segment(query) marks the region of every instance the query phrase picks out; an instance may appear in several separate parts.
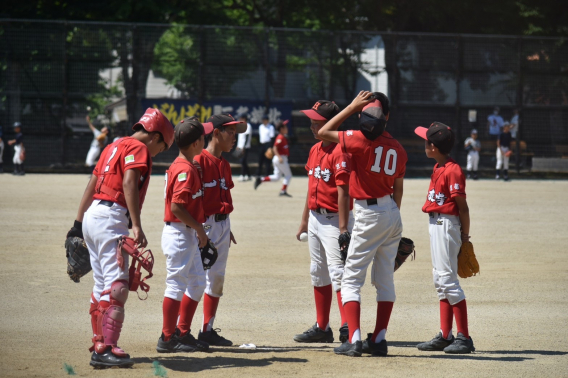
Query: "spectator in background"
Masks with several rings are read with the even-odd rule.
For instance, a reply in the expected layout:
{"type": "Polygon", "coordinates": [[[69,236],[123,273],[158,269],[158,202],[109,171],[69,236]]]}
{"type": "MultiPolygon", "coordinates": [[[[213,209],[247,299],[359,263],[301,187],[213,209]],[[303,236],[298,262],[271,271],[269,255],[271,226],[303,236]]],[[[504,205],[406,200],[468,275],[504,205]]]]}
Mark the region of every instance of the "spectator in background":
{"type": "Polygon", "coordinates": [[[23,135],[21,131],[21,122],[15,122],[13,126],[15,131],[16,135],[15,139],[8,141],[8,145],[14,145],[14,155],[13,159],[14,169],[13,175],[25,175],[24,165],[25,155],[25,149],[23,143],[23,135]]]}
{"type": "Polygon", "coordinates": [[[260,144],[259,157],[258,164],[257,177],[262,177],[262,167],[266,164],[266,172],[265,176],[270,175],[271,168],[271,161],[265,156],[266,150],[272,147],[272,141],[275,136],[275,129],[273,125],[269,123],[269,119],[268,115],[264,115],[262,121],[262,122],[259,126],[259,140],[260,144]]]}
{"type": "Polygon", "coordinates": [[[496,179],[500,179],[500,173],[502,168],[502,176],[505,181],[509,181],[508,173],[509,163],[509,159],[512,153],[510,149],[511,141],[512,139],[511,134],[509,131],[509,124],[505,124],[497,142],[497,148],[496,155],[497,159],[496,170],[496,179]]]}
{"type": "Polygon", "coordinates": [[[469,138],[466,139],[464,143],[465,150],[468,152],[467,159],[467,179],[473,178],[475,180],[479,179],[477,174],[479,161],[480,157],[479,152],[481,148],[481,144],[479,140],[477,140],[478,136],[478,133],[476,129],[473,129],[469,138]]]}
{"type": "Polygon", "coordinates": [[[245,132],[238,134],[238,140],[237,144],[236,155],[240,158],[241,166],[241,174],[238,181],[249,181],[251,177],[247,160],[249,151],[251,147],[252,127],[250,123],[248,123],[247,115],[243,113],[238,116],[238,120],[247,124],[247,128],[245,132]]]}
{"type": "Polygon", "coordinates": [[[513,113],[513,117],[511,118],[510,125],[510,130],[512,138],[512,139],[516,139],[517,138],[517,134],[519,127],[519,110],[514,108],[513,113]]]}
{"type": "Polygon", "coordinates": [[[504,124],[504,120],[503,119],[499,114],[500,109],[499,107],[495,107],[493,113],[494,114],[489,115],[487,119],[488,121],[488,127],[489,135],[495,137],[496,140],[499,136],[502,128],[504,124]]]}
{"type": "Polygon", "coordinates": [[[90,120],[89,114],[85,117],[89,127],[93,133],[94,137],[89,150],[86,158],[85,165],[89,167],[92,171],[95,168],[96,162],[102,149],[105,145],[107,141],[108,131],[108,127],[103,127],[100,131],[93,126],[90,120]]]}
{"type": "Polygon", "coordinates": [[[0,173],[3,173],[3,153],[4,149],[3,134],[3,130],[1,125],[0,127],[0,173]]]}

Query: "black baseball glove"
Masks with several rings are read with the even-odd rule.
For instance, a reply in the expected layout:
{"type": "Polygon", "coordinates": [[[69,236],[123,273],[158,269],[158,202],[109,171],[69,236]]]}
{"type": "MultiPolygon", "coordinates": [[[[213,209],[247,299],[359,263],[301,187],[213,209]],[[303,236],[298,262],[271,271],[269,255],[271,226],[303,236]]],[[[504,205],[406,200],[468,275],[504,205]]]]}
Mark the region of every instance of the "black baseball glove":
{"type": "Polygon", "coordinates": [[[86,245],[82,238],[75,236],[70,236],[65,240],[65,245],[67,261],[67,273],[73,282],[79,283],[81,277],[91,271],[90,255],[86,245]]]}
{"type": "Polygon", "coordinates": [[[412,240],[408,238],[402,237],[399,243],[397,254],[395,258],[394,267],[394,271],[398,270],[400,267],[406,260],[410,255],[414,253],[413,260],[415,257],[415,251],[414,244],[412,240]]]}
{"type": "Polygon", "coordinates": [[[216,261],[218,257],[218,252],[216,248],[211,240],[208,240],[207,244],[202,248],[200,248],[201,256],[202,261],[204,270],[208,270],[209,269],[213,266],[216,261]]]}
{"type": "Polygon", "coordinates": [[[347,231],[339,235],[338,241],[341,255],[342,262],[345,263],[347,257],[347,253],[348,251],[351,238],[351,234],[347,231]]]}

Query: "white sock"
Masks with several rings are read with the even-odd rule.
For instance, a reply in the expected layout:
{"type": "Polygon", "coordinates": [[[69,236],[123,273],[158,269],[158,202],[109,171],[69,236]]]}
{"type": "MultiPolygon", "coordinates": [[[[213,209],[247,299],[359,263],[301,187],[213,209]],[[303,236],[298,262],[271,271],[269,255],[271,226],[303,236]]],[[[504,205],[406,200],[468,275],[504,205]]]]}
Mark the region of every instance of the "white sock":
{"type": "MultiPolygon", "coordinates": [[[[328,326],[327,324],[326,328],[324,328],[324,331],[326,331],[330,328],[330,324],[328,322],[328,326]]],[[[317,327],[321,329],[322,329],[319,324],[319,323],[316,322],[317,327]]]]}
{"type": "Polygon", "coordinates": [[[352,339],[351,337],[351,342],[352,344],[356,342],[357,341],[361,341],[361,336],[360,329],[357,329],[353,334],[352,339]]]}
{"type": "Polygon", "coordinates": [[[378,343],[385,339],[387,329],[386,331],[386,329],[382,329],[377,336],[374,341],[376,343],[378,343]]]}
{"type": "Polygon", "coordinates": [[[215,318],[216,317],[212,317],[207,325],[206,329],[207,331],[211,331],[213,329],[213,325],[215,318]]]}
{"type": "Polygon", "coordinates": [[[444,337],[443,331],[441,329],[440,332],[442,333],[442,337],[446,339],[447,340],[448,340],[452,338],[452,329],[450,329],[450,331],[448,333],[447,337],[444,337]]]}

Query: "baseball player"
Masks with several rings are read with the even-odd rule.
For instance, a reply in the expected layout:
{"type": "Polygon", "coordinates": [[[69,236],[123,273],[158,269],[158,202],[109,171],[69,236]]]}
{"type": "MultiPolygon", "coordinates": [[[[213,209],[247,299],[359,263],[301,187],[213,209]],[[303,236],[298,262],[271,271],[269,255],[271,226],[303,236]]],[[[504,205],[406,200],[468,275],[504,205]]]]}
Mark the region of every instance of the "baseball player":
{"type": "Polygon", "coordinates": [[[265,155],[266,151],[272,146],[272,141],[275,136],[275,129],[273,125],[269,123],[269,119],[268,115],[263,115],[262,122],[259,126],[258,133],[259,131],[259,143],[260,143],[258,164],[257,177],[262,177],[262,167],[266,164],[266,175],[269,175],[271,162],[265,155]]]}
{"type": "Polygon", "coordinates": [[[388,348],[385,337],[394,302],[396,298],[393,277],[395,259],[402,232],[402,225],[399,208],[401,204],[403,189],[403,178],[406,170],[407,154],[403,148],[385,129],[389,114],[389,100],[384,93],[361,91],[349,106],[328,122],[319,130],[318,135],[322,140],[339,143],[343,152],[352,154],[353,170],[349,188],[350,196],[354,198],[354,225],[341,286],[341,294],[349,330],[349,339],[333,350],[337,354],[352,356],[361,356],[362,352],[370,353],[374,356],[387,356],[388,348]],[[377,318],[374,332],[368,334],[364,348],[361,340],[360,321],[360,290],[364,283],[367,269],[373,261],[372,280],[377,292],[377,318]],[[359,121],[360,131],[351,130],[342,132],[335,131],[347,118],[361,111],[359,121]]]}
{"type": "Polygon", "coordinates": [[[93,333],[93,345],[90,365],[96,368],[133,366],[134,361],[117,345],[125,315],[124,306],[128,296],[129,287],[128,256],[123,254],[125,268],[119,268],[117,256],[117,238],[129,235],[130,222],[134,241],[142,248],[146,246],[147,242],[141,223],[140,213],[149,183],[152,167],[152,158],[169,148],[174,143],[174,129],[166,117],[158,109],[148,108],[139,121],[133,126],[134,134],[130,137],[124,137],[105,148],[83,195],[74,225],[66,236],[77,236],[84,239],[90,254],[90,259],[95,283],[92,292],[90,310],[93,333]]]}
{"type": "MultiPolygon", "coordinates": [[[[333,291],[336,295],[342,324],[339,330],[339,338],[342,342],[347,340],[349,334],[341,297],[341,280],[343,276],[344,267],[338,243],[339,235],[352,230],[353,220],[351,213],[352,205],[349,195],[349,180],[351,172],[350,156],[342,152],[339,144],[323,141],[311,147],[306,167],[309,180],[307,196],[300,226],[296,235],[299,241],[302,233],[307,232],[311,262],[310,269],[316,306],[316,324],[303,333],[294,336],[296,342],[334,342],[334,337],[329,322],[333,291]]],[[[339,113],[339,107],[331,101],[320,100],[310,109],[301,111],[311,119],[311,129],[316,140],[319,129],[329,120],[339,113]]]]}
{"type": "Polygon", "coordinates": [[[163,329],[156,348],[158,352],[163,353],[205,351],[209,348],[208,344],[197,340],[190,334],[190,326],[196,309],[205,289],[205,276],[199,248],[204,246],[208,239],[202,223],[206,221],[203,209],[203,186],[200,173],[193,163],[193,158],[204,150],[204,135],[210,133],[213,128],[211,123],[201,124],[196,117],[182,119],[175,128],[175,140],[180,150],[179,154],[167,171],[165,177],[165,224],[162,236],[162,248],[166,258],[167,278],[163,306],[163,329]]]}
{"type": "Polygon", "coordinates": [[[252,133],[252,126],[248,121],[247,114],[243,113],[238,116],[239,120],[247,124],[247,128],[245,132],[238,135],[236,154],[240,158],[241,162],[241,174],[238,181],[249,181],[251,178],[251,176],[247,160],[249,151],[251,147],[252,133]]]}
{"type": "Polygon", "coordinates": [[[496,160],[497,160],[496,167],[496,179],[500,179],[500,174],[501,168],[503,168],[502,175],[504,180],[508,182],[509,178],[508,175],[509,161],[511,153],[510,147],[512,139],[511,134],[509,130],[509,125],[507,122],[503,127],[503,132],[499,136],[497,141],[496,160]]]}
{"type": "Polygon", "coordinates": [[[0,173],[3,173],[3,154],[4,150],[3,133],[3,129],[1,125],[0,126],[0,173]]]}
{"type": "Polygon", "coordinates": [[[15,122],[13,126],[16,135],[15,139],[9,140],[8,144],[14,146],[14,154],[13,158],[14,170],[13,175],[25,175],[24,165],[25,155],[25,148],[23,142],[23,135],[21,131],[21,122],[15,122]]]}
{"type": "Polygon", "coordinates": [[[89,150],[86,158],[85,165],[93,169],[94,169],[96,162],[101,150],[106,143],[108,132],[108,127],[103,127],[100,131],[93,126],[88,115],[87,114],[86,120],[92,132],[94,137],[89,150]]]}
{"type": "Polygon", "coordinates": [[[433,267],[433,279],[440,303],[440,333],[430,341],[418,344],[417,349],[427,351],[443,351],[447,353],[459,354],[470,353],[475,350],[468,328],[466,299],[458,279],[458,256],[462,242],[469,241],[470,220],[465,189],[466,181],[462,170],[456,162],[448,156],[454,144],[455,137],[451,128],[439,122],[433,122],[429,128],[420,127],[416,128],[415,133],[424,139],[426,156],[435,159],[437,163],[434,167],[425,203],[421,210],[429,215],[429,227],[431,254],[433,267]],[[452,326],[454,316],[456,321],[458,334],[454,339],[452,333],[452,326]]]}
{"type": "Polygon", "coordinates": [[[487,121],[488,131],[490,135],[491,136],[492,136],[496,139],[498,139],[499,135],[500,135],[504,122],[503,118],[499,115],[500,109],[499,107],[495,107],[492,114],[488,116],[487,121]]]}
{"type": "Polygon", "coordinates": [[[478,133],[476,129],[472,129],[470,137],[465,140],[464,145],[465,148],[468,153],[467,158],[467,179],[472,178],[477,181],[479,175],[477,174],[479,161],[479,152],[481,149],[481,144],[477,137],[478,137],[478,133]]]}
{"type": "Polygon", "coordinates": [[[273,147],[274,155],[272,162],[274,167],[274,171],[272,175],[266,176],[263,178],[257,177],[255,180],[254,187],[255,191],[262,182],[278,181],[282,175],[284,175],[283,184],[279,196],[293,197],[287,193],[287,188],[292,176],[292,175],[288,160],[289,156],[289,147],[287,138],[288,128],[287,129],[288,120],[280,122],[277,126],[278,135],[275,139],[273,147]]]}
{"type": "Polygon", "coordinates": [[[223,293],[224,280],[230,245],[230,242],[237,243],[231,231],[229,214],[233,211],[232,197],[230,191],[234,186],[230,165],[222,156],[222,152],[229,152],[235,143],[237,134],[245,132],[247,126],[246,123],[237,121],[229,114],[212,115],[206,122],[213,124],[214,130],[207,135],[208,147],[194,158],[202,168],[204,192],[203,206],[206,219],[204,227],[208,237],[217,248],[218,254],[216,262],[206,273],[206,284],[203,305],[204,316],[202,328],[197,339],[214,346],[232,346],[231,341],[219,335],[213,327],[219,301],[223,293]]]}

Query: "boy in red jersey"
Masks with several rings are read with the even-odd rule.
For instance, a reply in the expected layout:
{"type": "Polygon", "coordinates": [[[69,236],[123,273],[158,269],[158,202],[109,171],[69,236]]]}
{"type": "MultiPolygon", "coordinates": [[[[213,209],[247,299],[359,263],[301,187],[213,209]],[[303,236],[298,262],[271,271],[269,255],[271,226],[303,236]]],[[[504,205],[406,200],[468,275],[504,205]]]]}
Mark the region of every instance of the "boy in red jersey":
{"type": "MultiPolygon", "coordinates": [[[[349,180],[351,172],[351,164],[350,157],[342,152],[339,144],[323,141],[311,147],[306,167],[309,179],[307,196],[300,226],[297,235],[298,241],[302,233],[307,232],[311,263],[310,270],[316,306],[316,324],[303,333],[295,335],[294,340],[298,342],[334,342],[333,332],[329,325],[330,310],[334,291],[338,302],[342,325],[339,330],[339,338],[341,342],[348,339],[348,329],[341,299],[341,282],[344,270],[344,264],[342,260],[338,240],[340,234],[351,231],[353,224],[351,212],[352,206],[349,196],[349,180]]],[[[311,129],[315,138],[319,139],[316,132],[339,112],[339,107],[331,101],[320,100],[310,109],[301,111],[311,119],[311,129]]]]}
{"type": "Polygon", "coordinates": [[[287,188],[292,176],[292,175],[288,160],[290,152],[287,137],[288,129],[287,125],[289,120],[279,122],[276,128],[279,133],[275,140],[273,147],[274,155],[272,161],[274,168],[274,174],[263,178],[257,177],[254,184],[255,191],[262,182],[277,181],[280,179],[281,175],[284,175],[283,185],[279,195],[280,196],[292,197],[287,192],[287,188]]]}
{"type": "Polygon", "coordinates": [[[349,339],[333,350],[337,354],[360,357],[363,352],[370,353],[374,356],[387,356],[388,348],[385,336],[393,305],[396,298],[393,278],[394,270],[394,262],[402,232],[402,225],[399,208],[401,204],[403,189],[403,179],[406,169],[407,155],[402,146],[385,130],[390,108],[387,96],[378,92],[361,91],[351,104],[319,130],[318,135],[322,140],[339,143],[343,152],[352,154],[353,170],[348,193],[354,198],[354,214],[355,222],[341,286],[341,293],[349,330],[349,339]],[[360,290],[364,283],[367,269],[373,261],[372,280],[377,292],[377,319],[374,333],[368,335],[363,347],[360,328],[360,290]],[[347,118],[361,111],[359,123],[361,130],[336,131],[347,118]]]}
{"type": "Polygon", "coordinates": [[[197,340],[190,334],[190,326],[198,304],[205,288],[205,274],[199,249],[207,243],[207,236],[202,224],[205,220],[203,205],[203,188],[200,171],[193,163],[194,157],[203,151],[205,134],[212,132],[213,125],[209,123],[201,124],[196,117],[182,119],[175,128],[175,139],[180,151],[178,156],[166,172],[165,179],[165,224],[162,236],[162,249],[167,258],[166,263],[167,273],[165,294],[163,304],[163,328],[156,349],[160,353],[205,351],[209,349],[209,344],[197,340]]]}
{"type": "Polygon", "coordinates": [[[222,152],[230,152],[236,141],[236,134],[245,132],[247,127],[246,123],[237,121],[229,114],[218,114],[210,117],[207,121],[213,124],[214,130],[207,136],[208,146],[195,159],[202,168],[203,172],[204,199],[203,205],[206,219],[204,227],[208,237],[216,246],[218,253],[218,257],[215,263],[206,273],[206,284],[203,307],[204,315],[202,330],[199,332],[198,339],[214,346],[231,346],[232,342],[219,335],[213,327],[219,301],[223,293],[224,280],[230,245],[231,242],[237,244],[231,231],[229,215],[233,210],[233,205],[230,191],[234,186],[230,165],[222,156],[222,152]]]}
{"type": "Polygon", "coordinates": [[[417,345],[418,350],[431,351],[443,351],[447,353],[458,354],[470,353],[475,350],[472,339],[469,337],[466,300],[457,275],[458,267],[457,258],[462,242],[469,241],[470,220],[465,189],[465,177],[461,168],[453,159],[448,156],[454,144],[455,138],[453,131],[446,125],[435,121],[429,128],[419,127],[414,132],[425,140],[425,150],[427,157],[435,159],[437,163],[434,168],[426,200],[422,211],[429,214],[429,229],[434,283],[440,302],[440,313],[441,331],[432,340],[417,345]],[[455,339],[452,334],[453,317],[455,317],[458,333],[455,339]]]}
{"type": "Polygon", "coordinates": [[[128,256],[124,255],[124,266],[120,268],[117,258],[117,241],[120,236],[129,236],[129,222],[130,220],[134,240],[141,247],[148,245],[141,223],[140,214],[148,186],[152,168],[152,157],[168,149],[174,143],[174,129],[168,119],[158,109],[148,108],[140,120],[133,127],[134,135],[120,139],[105,148],[83,195],[74,225],[67,236],[83,237],[90,253],[90,259],[95,283],[91,297],[90,313],[94,337],[90,365],[96,368],[114,367],[130,367],[135,363],[117,344],[124,319],[124,305],[128,296],[129,267],[128,256]]]}

